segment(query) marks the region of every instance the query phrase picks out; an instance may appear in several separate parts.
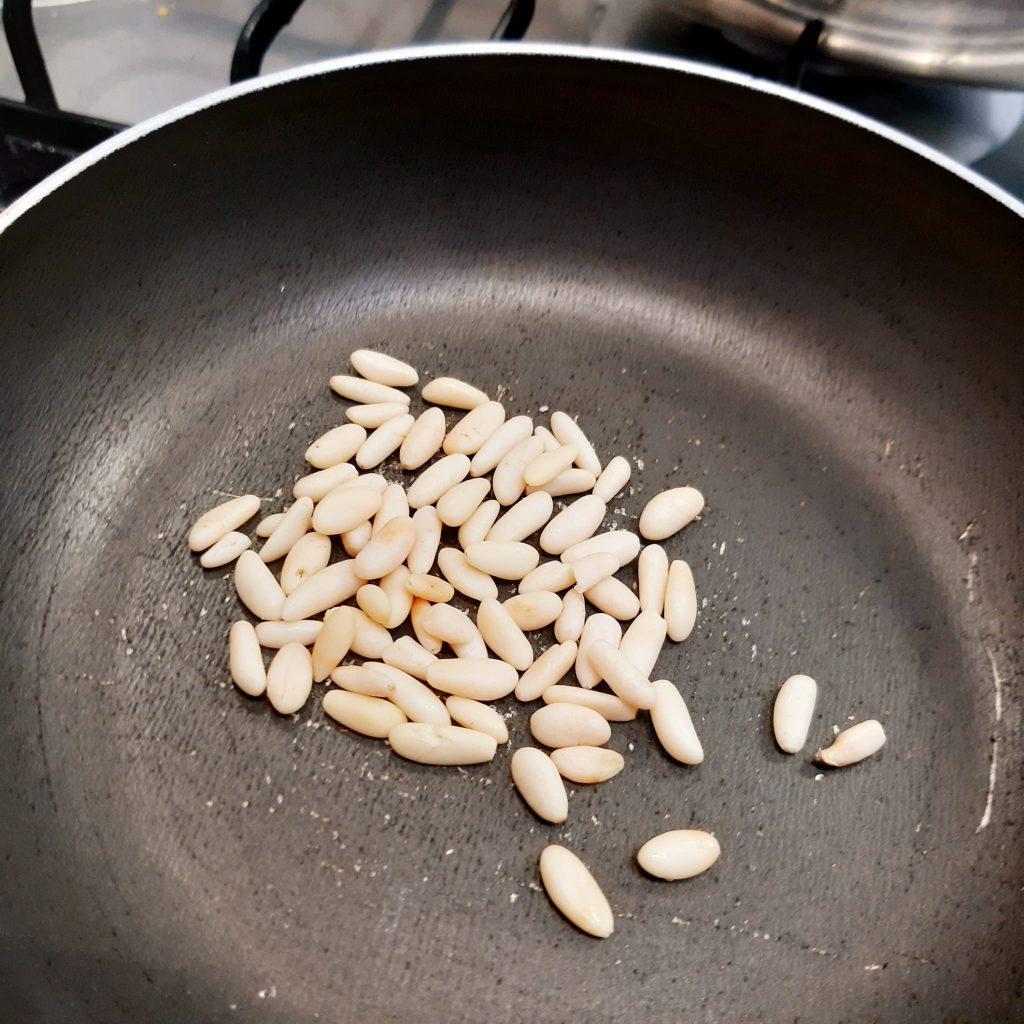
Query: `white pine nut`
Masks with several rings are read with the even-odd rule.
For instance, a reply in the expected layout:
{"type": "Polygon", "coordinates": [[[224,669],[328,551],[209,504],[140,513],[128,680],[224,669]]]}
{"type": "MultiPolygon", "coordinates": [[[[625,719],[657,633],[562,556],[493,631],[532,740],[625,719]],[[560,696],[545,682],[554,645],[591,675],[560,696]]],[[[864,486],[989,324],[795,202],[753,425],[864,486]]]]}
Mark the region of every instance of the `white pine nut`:
{"type": "Polygon", "coordinates": [[[354,629],[351,650],[362,658],[376,659],[380,658],[385,650],[391,646],[393,639],[387,629],[372,619],[360,609],[354,607],[353,612],[354,629]]]}
{"type": "Polygon", "coordinates": [[[650,611],[660,616],[663,615],[669,568],[668,558],[664,548],[656,544],[649,544],[644,547],[639,556],[637,568],[638,574],[638,595],[642,611],[650,611]]]}
{"type": "Polygon", "coordinates": [[[452,408],[470,410],[490,401],[485,393],[469,384],[456,378],[442,377],[434,380],[425,385],[421,392],[424,401],[452,408]]]}
{"type": "Polygon", "coordinates": [[[367,438],[366,430],[356,423],[348,423],[329,430],[310,444],[305,453],[305,458],[314,468],[321,470],[329,468],[338,464],[350,461],[367,438]]]}
{"type": "Polygon", "coordinates": [[[555,622],[554,630],[556,639],[562,643],[571,640],[576,641],[580,640],[586,617],[586,610],[585,599],[578,589],[574,587],[566,593],[563,599],[561,610],[555,622]]]}
{"type": "Polygon", "coordinates": [[[546,483],[539,486],[527,485],[526,490],[528,495],[536,493],[546,493],[550,496],[555,497],[584,493],[592,490],[596,481],[594,475],[588,471],[573,467],[562,472],[546,483]]]}
{"type": "Polygon", "coordinates": [[[356,603],[363,612],[380,625],[385,626],[390,617],[390,601],[387,595],[378,585],[369,583],[361,586],[355,596],[356,603]]]}
{"type": "Polygon", "coordinates": [[[294,713],[302,708],[309,696],[312,688],[312,668],[310,652],[300,643],[290,643],[279,649],[271,661],[267,673],[267,697],[271,705],[278,713],[286,715],[294,713]]]}
{"type": "Polygon", "coordinates": [[[313,645],[323,627],[321,620],[299,620],[294,622],[271,621],[258,623],[256,627],[256,636],[262,648],[278,649],[290,643],[297,643],[308,647],[313,645]]]}
{"type": "Polygon", "coordinates": [[[777,744],[784,752],[792,754],[799,752],[806,742],[813,715],[817,694],[817,685],[815,680],[806,675],[797,674],[789,677],[781,686],[775,701],[773,711],[773,729],[777,744]]]}
{"type": "Polygon", "coordinates": [[[423,615],[422,622],[425,629],[433,636],[452,645],[470,643],[479,632],[467,613],[448,604],[437,604],[430,607],[423,615]]]}
{"type": "Polygon", "coordinates": [[[372,521],[367,521],[354,529],[341,534],[342,545],[348,557],[355,558],[369,542],[372,537],[372,521]]]}
{"type": "Polygon", "coordinates": [[[454,588],[447,581],[435,576],[423,573],[411,573],[404,584],[411,594],[433,603],[444,603],[450,601],[454,595],[454,588]]]}
{"type": "Polygon", "coordinates": [[[500,602],[495,599],[488,599],[480,603],[477,613],[477,628],[487,646],[501,660],[511,665],[520,672],[528,669],[534,660],[532,644],[500,602]]]}
{"type": "Polygon", "coordinates": [[[591,537],[600,526],[606,511],[605,503],[592,494],[577,499],[556,515],[547,525],[541,533],[539,542],[542,549],[551,554],[560,554],[575,545],[591,537]]]}
{"type": "Polygon", "coordinates": [[[437,660],[435,656],[411,637],[405,636],[397,639],[381,656],[384,663],[399,669],[425,682],[430,666],[437,660]]]}
{"type": "Polygon", "coordinates": [[[666,638],[666,621],[655,612],[641,612],[624,632],[619,648],[623,655],[649,680],[652,674],[666,638]]]}
{"type": "Polygon", "coordinates": [[[671,536],[693,521],[704,510],[704,497],[697,489],[688,486],[669,489],[658,494],[647,503],[640,517],[639,528],[641,534],[646,540],[659,541],[671,536]]]}
{"type": "Polygon", "coordinates": [[[593,474],[595,478],[599,477],[602,471],[602,467],[593,447],[579,426],[564,412],[557,411],[551,415],[551,431],[562,445],[575,445],[578,452],[575,462],[577,466],[593,474]]]}
{"type": "Polygon", "coordinates": [[[312,654],[313,679],[317,682],[323,682],[340,664],[342,660],[349,652],[354,634],[354,615],[351,607],[341,607],[325,617],[323,626],[313,645],[312,654]]]}
{"type": "Polygon", "coordinates": [[[532,545],[519,542],[486,540],[474,542],[466,551],[465,555],[470,565],[481,572],[507,580],[520,580],[537,566],[540,555],[532,545]]]}
{"type": "Polygon", "coordinates": [[[439,544],[442,530],[442,524],[433,505],[428,505],[417,509],[412,518],[417,531],[417,538],[407,558],[407,564],[412,573],[427,573],[433,567],[439,544]]]}
{"type": "Polygon", "coordinates": [[[361,469],[368,470],[378,466],[397,450],[416,421],[412,415],[406,414],[387,421],[369,435],[356,454],[355,462],[361,469]]]}
{"type": "Polygon", "coordinates": [[[562,606],[562,599],[556,594],[545,591],[532,591],[528,593],[515,595],[504,602],[504,608],[518,627],[525,631],[541,629],[553,623],[559,616],[562,606]]]}
{"type": "Polygon", "coordinates": [[[382,499],[380,507],[374,517],[372,527],[371,535],[375,537],[386,524],[394,519],[408,519],[410,515],[410,509],[405,491],[401,484],[391,484],[386,486],[382,494],[382,499]]]}
{"type": "Polygon", "coordinates": [[[432,606],[425,600],[418,598],[414,598],[410,612],[410,619],[413,631],[419,644],[431,654],[436,656],[441,650],[442,641],[428,632],[424,623],[424,617],[432,606]]]}
{"type": "Polygon", "coordinates": [[[539,425],[535,428],[534,433],[543,443],[543,451],[548,452],[553,451],[560,447],[558,439],[544,426],[539,425]]]}
{"type": "Polygon", "coordinates": [[[553,498],[544,492],[537,492],[521,499],[511,506],[491,528],[485,539],[492,541],[522,541],[542,528],[550,519],[553,509],[553,498]]]}
{"type": "Polygon", "coordinates": [[[393,688],[389,698],[399,707],[411,722],[442,726],[449,725],[451,719],[442,701],[426,685],[400,669],[386,664],[374,664],[373,669],[387,677],[393,688]]]}
{"type": "Polygon", "coordinates": [[[638,597],[630,588],[612,575],[602,580],[588,589],[585,594],[587,600],[597,608],[621,621],[630,621],[639,614],[640,606],[638,597]]]}
{"type": "Polygon", "coordinates": [[[413,596],[405,584],[411,575],[406,565],[400,565],[379,580],[379,585],[389,599],[390,613],[388,619],[384,624],[389,631],[399,628],[410,615],[413,596]]]}
{"type": "Polygon", "coordinates": [[[505,409],[499,402],[487,401],[470,410],[452,429],[444,439],[443,448],[446,454],[462,453],[468,455],[474,455],[505,421],[505,409]]]}
{"type": "Polygon", "coordinates": [[[393,387],[408,387],[415,386],[419,380],[418,372],[410,365],[394,357],[370,349],[360,349],[353,352],[350,357],[352,365],[361,376],[376,383],[393,387]]]}
{"type": "Polygon", "coordinates": [[[260,620],[276,620],[282,618],[283,606],[286,600],[285,596],[277,580],[266,565],[254,551],[247,550],[240,555],[235,564],[234,575],[234,585],[239,598],[248,609],[260,620]]]}
{"type": "Polygon", "coordinates": [[[331,555],[331,543],[330,538],[315,532],[310,532],[296,542],[285,557],[280,574],[280,586],[286,595],[290,594],[306,579],[327,566],[331,555]]]}
{"type": "Polygon", "coordinates": [[[581,592],[585,593],[593,586],[617,572],[619,567],[617,558],[609,552],[594,552],[572,562],[571,566],[575,577],[576,585],[581,592]]]}
{"type": "Polygon", "coordinates": [[[497,500],[504,506],[512,505],[522,496],[525,486],[523,475],[526,466],[543,451],[543,442],[535,436],[529,436],[516,444],[500,461],[494,470],[492,481],[492,489],[497,500]]]}
{"type": "Polygon", "coordinates": [[[252,697],[262,696],[266,689],[266,673],[261,649],[254,628],[250,622],[241,620],[233,623],[229,631],[229,670],[233,681],[241,691],[252,697]]]}
{"type": "Polygon", "coordinates": [[[590,708],[610,722],[622,722],[635,720],[637,714],[637,708],[627,704],[615,695],[596,690],[589,690],[573,685],[554,685],[545,689],[541,696],[545,703],[571,703],[590,708]]]}
{"type": "Polygon", "coordinates": [[[835,767],[842,767],[854,764],[874,754],[884,746],[886,739],[884,728],[877,720],[866,720],[846,729],[837,735],[831,745],[816,752],[815,759],[823,764],[835,767]]]}
{"type": "Polygon", "coordinates": [[[495,659],[461,659],[438,659],[428,671],[428,682],[435,690],[483,701],[500,699],[513,691],[518,681],[518,674],[512,666],[495,659]]]}
{"type": "Polygon", "coordinates": [[[560,748],[553,750],[550,757],[560,774],[571,781],[580,784],[596,784],[609,780],[620,772],[624,766],[624,758],[619,752],[602,747],[580,745],[560,748]]]}
{"type": "Polygon", "coordinates": [[[355,405],[346,410],[346,416],[351,422],[368,430],[377,428],[396,416],[405,415],[410,407],[407,403],[395,402],[383,402],[355,405]]]}
{"type": "Polygon", "coordinates": [[[270,536],[274,529],[284,516],[283,512],[271,514],[263,518],[258,524],[255,531],[256,537],[264,539],[270,536]]]}
{"type": "Polygon", "coordinates": [[[502,717],[496,710],[485,704],[468,698],[451,695],[445,699],[445,706],[454,722],[460,725],[490,735],[500,745],[508,742],[508,730],[502,717]]]}
{"type": "Polygon", "coordinates": [[[577,646],[575,642],[570,641],[547,648],[521,676],[515,690],[516,697],[521,701],[526,702],[534,700],[541,696],[562,679],[572,666],[577,654],[577,646]]]}
{"type": "Polygon", "coordinates": [[[471,476],[476,477],[484,475],[492,471],[507,454],[520,442],[531,436],[534,424],[529,416],[516,416],[502,424],[483,444],[473,457],[471,465],[471,476]]]}
{"type": "Polygon", "coordinates": [[[549,483],[573,465],[577,452],[576,445],[561,445],[550,451],[546,451],[532,460],[524,469],[524,481],[527,486],[541,487],[549,483]]]}
{"type": "Polygon", "coordinates": [[[401,403],[407,407],[410,403],[410,396],[392,387],[357,377],[346,375],[336,375],[331,377],[329,383],[332,390],[341,397],[360,404],[401,403]]]}
{"type": "Polygon", "coordinates": [[[657,695],[651,681],[632,664],[618,648],[603,640],[597,640],[589,649],[588,657],[590,662],[617,696],[640,709],[649,709],[655,706],[657,695]]]}
{"type": "Polygon", "coordinates": [[[595,711],[584,706],[565,703],[545,704],[530,716],[530,729],[533,736],[539,743],[552,748],[583,745],[600,746],[610,740],[611,730],[608,721],[595,711]]]}
{"type": "Polygon", "coordinates": [[[437,560],[440,571],[456,590],[466,596],[478,601],[497,597],[498,591],[493,579],[470,564],[463,552],[455,548],[445,547],[438,552],[437,560]]]}
{"type": "Polygon", "coordinates": [[[533,747],[521,747],[514,752],[510,760],[510,770],[514,785],[528,806],[543,820],[556,824],[564,822],[568,816],[568,798],[562,778],[552,759],[545,752],[533,747]]]}
{"type": "Polygon", "coordinates": [[[580,859],[567,848],[552,844],[543,850],[540,859],[540,876],[547,895],[556,908],[573,924],[585,933],[598,938],[608,938],[614,931],[614,918],[607,900],[593,876],[580,859]]]}
{"type": "Polygon", "coordinates": [[[251,546],[251,540],[247,535],[232,531],[222,537],[202,553],[199,559],[202,568],[216,568],[221,567],[235,560],[240,554],[251,546]]]}
{"type": "Polygon", "coordinates": [[[615,647],[621,642],[622,632],[619,622],[607,614],[599,613],[586,618],[580,636],[575,668],[577,679],[581,687],[591,689],[602,681],[603,677],[591,660],[590,655],[592,646],[599,641],[603,640],[615,647]]]}
{"type": "Polygon", "coordinates": [[[332,681],[338,686],[350,692],[391,700],[397,692],[398,686],[392,677],[379,670],[381,666],[369,662],[361,666],[347,665],[336,668],[331,674],[332,681]]]}
{"type": "Polygon", "coordinates": [[[629,463],[623,456],[615,456],[605,467],[594,485],[593,493],[607,503],[611,502],[628,484],[631,476],[631,468],[629,463]]]}
{"type": "Polygon", "coordinates": [[[323,696],[323,709],[328,716],[351,730],[373,738],[384,739],[388,736],[392,728],[408,721],[404,713],[391,701],[375,697],[343,690],[330,690],[323,696]]]}
{"type": "Polygon", "coordinates": [[[294,545],[306,534],[310,526],[314,509],[314,503],[310,497],[299,497],[285,513],[283,518],[261,548],[259,555],[266,564],[286,556],[294,545]]]}
{"type": "Polygon", "coordinates": [[[692,572],[686,561],[674,560],[669,568],[665,596],[665,617],[669,638],[677,642],[687,639],[692,631],[695,623],[697,608],[697,600],[692,572]]]}
{"type": "Polygon", "coordinates": [[[353,559],[330,564],[302,581],[285,600],[279,617],[287,621],[310,618],[353,597],[364,581],[355,576],[353,559]]]}
{"type": "Polygon", "coordinates": [[[331,491],[319,502],[313,512],[312,523],[315,530],[326,535],[341,534],[353,529],[370,520],[379,508],[382,500],[381,493],[369,486],[348,486],[342,484],[331,491]]]}
{"type": "Polygon", "coordinates": [[[477,630],[472,638],[465,643],[451,645],[457,659],[474,659],[479,660],[489,658],[491,653],[488,649],[482,637],[477,630]]]}
{"type": "Polygon", "coordinates": [[[500,513],[501,505],[496,499],[488,499],[481,504],[458,530],[458,541],[463,550],[475,541],[484,540],[500,513]]]}
{"type": "Polygon", "coordinates": [[[449,725],[435,725],[410,722],[393,727],[388,739],[394,752],[407,759],[428,765],[468,765],[488,762],[493,759],[497,744],[493,737],[477,731],[449,725]]]}
{"type": "Polygon", "coordinates": [[[688,829],[665,832],[647,841],[637,852],[637,861],[643,870],[654,877],[669,881],[691,878],[709,869],[717,860],[720,854],[720,845],[715,837],[701,830],[688,829]]]}
{"type": "Polygon", "coordinates": [[[315,502],[320,501],[335,488],[342,484],[354,481],[358,475],[356,467],[346,462],[307,475],[298,479],[293,486],[292,492],[294,498],[309,497],[315,502]]]}
{"type": "Polygon", "coordinates": [[[376,535],[372,538],[354,559],[354,572],[363,580],[376,580],[392,572],[406,560],[418,538],[418,530],[411,519],[399,517],[387,521],[376,535]]]}
{"type": "Polygon", "coordinates": [[[656,695],[655,705],[651,711],[651,718],[658,740],[666,752],[680,763],[694,765],[702,763],[704,756],[703,750],[684,699],[674,684],[670,680],[658,679],[653,684],[656,695]]]}
{"type": "Polygon", "coordinates": [[[399,460],[402,470],[417,470],[440,451],[445,435],[446,425],[444,412],[440,408],[432,407],[421,413],[403,441],[400,449],[399,460]]]}
{"type": "Polygon", "coordinates": [[[620,569],[636,559],[640,551],[641,543],[639,536],[627,530],[617,530],[599,534],[569,548],[560,554],[561,560],[570,563],[591,553],[603,551],[611,552],[618,558],[620,569]]]}
{"type": "Polygon", "coordinates": [[[484,500],[491,489],[487,479],[469,479],[455,486],[439,499],[436,506],[439,517],[444,524],[451,527],[460,527],[470,518],[484,500]]]}
{"type": "Polygon", "coordinates": [[[407,495],[411,509],[415,509],[434,504],[448,491],[463,480],[468,475],[469,461],[468,456],[456,454],[443,457],[423,471],[407,490],[407,495]]]}
{"type": "Polygon", "coordinates": [[[541,564],[521,580],[517,588],[520,595],[540,591],[552,592],[556,593],[572,587],[575,581],[575,575],[570,564],[558,561],[550,561],[541,564]]]}
{"type": "Polygon", "coordinates": [[[244,495],[229,500],[211,509],[198,518],[190,530],[187,539],[188,545],[193,552],[200,552],[210,547],[227,534],[235,530],[258,513],[260,506],[260,498],[255,495],[244,495]]]}

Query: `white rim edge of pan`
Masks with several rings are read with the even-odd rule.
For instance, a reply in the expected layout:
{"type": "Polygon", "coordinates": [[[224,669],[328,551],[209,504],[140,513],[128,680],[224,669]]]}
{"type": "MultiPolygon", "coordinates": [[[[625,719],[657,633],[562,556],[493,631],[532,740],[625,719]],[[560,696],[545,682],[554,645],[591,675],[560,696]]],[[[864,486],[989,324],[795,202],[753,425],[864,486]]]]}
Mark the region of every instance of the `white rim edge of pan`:
{"type": "Polygon", "coordinates": [[[909,150],[962,179],[1023,218],[1024,204],[994,183],[932,147],[885,124],[852,111],[840,105],[770,81],[692,61],[624,50],[576,45],[513,43],[471,43],[412,47],[369,52],[300,66],[258,77],[205,94],[130,127],[69,162],[0,212],[0,234],[56,189],[104,158],[157,130],[220,103],[284,83],[330,74],[339,70],[422,59],[471,56],[528,54],[610,61],[635,66],[671,70],[728,83],[778,97],[833,116],[909,150]]]}

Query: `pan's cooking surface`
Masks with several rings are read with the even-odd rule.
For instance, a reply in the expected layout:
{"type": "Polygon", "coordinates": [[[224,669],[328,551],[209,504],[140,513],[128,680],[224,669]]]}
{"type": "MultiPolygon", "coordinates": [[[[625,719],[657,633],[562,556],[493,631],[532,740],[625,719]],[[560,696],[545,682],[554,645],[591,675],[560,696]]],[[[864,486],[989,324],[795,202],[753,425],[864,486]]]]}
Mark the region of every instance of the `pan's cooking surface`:
{"type": "Polygon", "coordinates": [[[1016,676],[1021,616],[1019,533],[1021,238],[1017,219],[990,198],[890,143],[779,99],[691,75],[576,59],[487,56],[364,68],[291,84],[209,110],[133,145],[79,177],[11,227],[0,242],[0,302],[8,324],[2,638],[4,782],[0,786],[4,986],[11,1021],[563,1021],[578,1010],[590,1021],[1009,1020],[1021,1011],[1021,784],[1016,676]],[[237,612],[225,572],[202,573],[183,553],[186,525],[222,491],[272,494],[301,470],[304,445],[343,415],[325,380],[356,346],[381,346],[430,374],[461,374],[523,413],[548,405],[576,411],[602,454],[641,458],[623,520],[669,480],[700,485],[710,511],[668,546],[694,565],[703,604],[694,636],[659,662],[690,699],[708,757],[699,769],[676,767],[655,750],[645,722],[615,728],[628,768],[611,783],[575,791],[566,829],[539,825],[510,790],[506,750],[491,765],[458,772],[420,768],[324,721],[317,702],[285,721],[226,683],[224,633],[237,612]],[[811,743],[852,719],[880,716],[891,739],[871,763],[821,777],[806,759],[776,752],[767,715],[777,684],[795,670],[815,675],[822,686],[811,743]],[[559,837],[590,863],[619,915],[615,937],[600,943],[572,931],[535,888],[538,852],[559,837]],[[724,854],[707,875],[675,886],[641,878],[632,854],[653,833],[693,824],[716,831],[724,854]]]}

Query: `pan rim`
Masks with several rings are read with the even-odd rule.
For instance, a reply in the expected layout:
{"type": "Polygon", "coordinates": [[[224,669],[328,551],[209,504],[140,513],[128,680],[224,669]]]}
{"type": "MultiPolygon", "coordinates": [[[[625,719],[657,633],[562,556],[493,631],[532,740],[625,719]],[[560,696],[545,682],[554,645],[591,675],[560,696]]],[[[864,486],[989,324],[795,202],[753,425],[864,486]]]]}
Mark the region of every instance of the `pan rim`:
{"type": "Polygon", "coordinates": [[[429,59],[520,55],[604,61],[658,70],[668,70],[729,84],[779,98],[833,117],[910,151],[973,186],[1024,220],[1024,202],[983,176],[926,143],[881,122],[837,104],[771,81],[685,59],[612,48],[570,44],[530,43],[461,43],[406,47],[361,53],[307,64],[240,82],[196,97],[127,128],[58,169],[0,213],[0,235],[57,189],[119,150],[185,118],[234,99],[292,82],[324,76],[343,70],[429,59]]]}

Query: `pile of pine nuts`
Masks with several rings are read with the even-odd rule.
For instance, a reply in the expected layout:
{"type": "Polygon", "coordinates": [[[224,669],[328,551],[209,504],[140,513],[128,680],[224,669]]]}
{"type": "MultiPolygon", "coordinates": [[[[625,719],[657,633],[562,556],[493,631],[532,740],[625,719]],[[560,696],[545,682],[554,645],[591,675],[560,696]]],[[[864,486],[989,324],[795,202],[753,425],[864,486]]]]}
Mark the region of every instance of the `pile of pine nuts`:
{"type": "MultiPolygon", "coordinates": [[[[523,414],[507,419],[505,408],[477,388],[453,378],[437,378],[421,388],[426,410],[413,417],[407,390],[420,382],[414,367],[377,351],[359,350],[350,356],[358,376],[332,376],[330,388],[352,404],[343,423],[313,441],[304,455],[314,471],[294,482],[292,506],[261,520],[254,532],[265,541],[257,554],[240,528],[258,514],[262,500],[252,494],[232,498],[198,518],[187,538],[204,569],[233,564],[236,595],[258,622],[240,619],[230,627],[228,661],[233,682],[251,698],[265,695],[276,712],[290,715],[305,706],[315,682],[336,684],[323,695],[324,712],[350,730],[386,741],[398,755],[431,766],[487,763],[510,737],[502,715],[487,703],[514,695],[521,702],[543,701],[528,720],[536,746],[519,747],[510,758],[511,780],[528,807],[544,822],[562,824],[570,813],[566,782],[597,785],[623,770],[623,755],[606,748],[612,725],[648,711],[658,740],[671,759],[698,766],[705,756],[684,699],[671,680],[651,678],[665,639],[681,643],[694,629],[698,598],[688,562],[671,559],[661,545],[702,514],[705,498],[690,485],[667,489],[645,503],[637,532],[615,529],[600,533],[610,503],[630,483],[631,464],[619,455],[603,466],[588,438],[570,415],[556,410],[545,427],[523,414]],[[395,454],[406,483],[390,483],[376,470],[395,454]],[[526,633],[553,626],[554,642],[538,654],[526,633]],[[615,575],[637,559],[638,594],[615,575]],[[450,604],[456,594],[477,604],[474,617],[450,604]],[[517,594],[501,601],[496,579],[516,583],[517,594]],[[449,429],[443,406],[465,413],[449,429]],[[276,651],[267,667],[263,649],[276,651]]],[[[613,913],[596,881],[575,853],[553,844],[540,855],[540,878],[555,907],[587,934],[605,938],[613,932],[613,913]]],[[[708,869],[721,853],[715,837],[701,830],[673,830],[646,841],[636,855],[642,870],[666,881],[690,878],[708,869]]],[[[774,729],[780,749],[793,754],[805,746],[818,689],[808,676],[793,676],[781,687],[774,708],[774,729]]],[[[829,766],[851,765],[881,748],[886,736],[873,719],[849,728],[815,756],[829,766]]]]}

